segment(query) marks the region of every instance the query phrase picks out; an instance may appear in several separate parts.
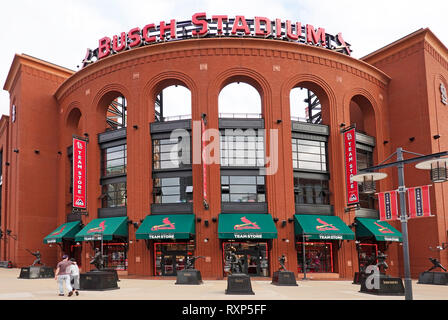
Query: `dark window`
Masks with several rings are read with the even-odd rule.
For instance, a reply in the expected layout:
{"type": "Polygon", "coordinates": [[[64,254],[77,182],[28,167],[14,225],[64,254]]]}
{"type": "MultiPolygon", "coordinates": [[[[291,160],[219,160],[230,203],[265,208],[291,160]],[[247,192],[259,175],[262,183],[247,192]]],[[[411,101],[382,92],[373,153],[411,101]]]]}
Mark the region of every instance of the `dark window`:
{"type": "Polygon", "coordinates": [[[193,195],[192,176],[187,176],[183,177],[157,178],[153,178],[153,203],[159,204],[174,203],[184,203],[193,201],[193,195]]]}
{"type": "MultiPolygon", "coordinates": [[[[305,264],[307,268],[305,272],[318,273],[326,273],[333,272],[333,260],[332,243],[314,242],[305,243],[305,264]]],[[[303,245],[300,241],[295,245],[297,246],[298,272],[301,273],[303,272],[303,245]]]]}
{"type": "Polygon", "coordinates": [[[293,169],[300,169],[320,171],[327,172],[326,155],[326,142],[308,140],[293,138],[292,141],[292,147],[293,169]]]}
{"type": "Polygon", "coordinates": [[[264,136],[257,136],[257,131],[248,129],[249,130],[228,130],[222,131],[220,142],[220,155],[221,157],[220,162],[221,166],[239,166],[264,167],[264,136]]]}
{"type": "Polygon", "coordinates": [[[227,176],[223,175],[221,178],[221,190],[222,202],[266,202],[265,181],[264,176],[227,176]]]}
{"type": "Polygon", "coordinates": [[[295,204],[330,204],[329,189],[329,185],[328,180],[314,179],[303,178],[295,176],[294,178],[294,182],[295,204]]]}
{"type": "MultiPolygon", "coordinates": [[[[357,149],[357,168],[358,170],[365,169],[365,168],[373,166],[373,153],[370,151],[365,150],[361,149],[357,149]]],[[[370,209],[374,209],[374,198],[372,194],[367,194],[360,192],[359,195],[359,199],[360,207],[363,208],[370,209]]]]}
{"type": "Polygon", "coordinates": [[[127,205],[126,182],[121,182],[117,183],[106,184],[102,186],[102,208],[124,207],[127,205]]]}
{"type": "Polygon", "coordinates": [[[112,147],[102,150],[102,174],[104,177],[116,175],[121,174],[126,174],[127,166],[127,145],[121,145],[112,147]]]}
{"type": "Polygon", "coordinates": [[[182,143],[180,137],[179,139],[175,138],[176,139],[153,139],[153,169],[174,169],[178,168],[191,167],[189,146],[188,142],[187,144],[182,143]]]}

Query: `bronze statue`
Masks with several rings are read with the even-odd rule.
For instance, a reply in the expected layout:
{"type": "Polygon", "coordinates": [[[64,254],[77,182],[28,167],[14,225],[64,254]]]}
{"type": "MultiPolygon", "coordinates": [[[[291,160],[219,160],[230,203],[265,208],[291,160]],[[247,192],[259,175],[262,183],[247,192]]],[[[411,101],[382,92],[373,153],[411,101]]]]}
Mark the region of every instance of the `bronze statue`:
{"type": "Polygon", "coordinates": [[[281,271],[287,271],[286,266],[285,268],[285,263],[287,260],[285,255],[283,253],[281,257],[279,257],[280,268],[278,269],[281,271]]]}
{"type": "Polygon", "coordinates": [[[388,266],[385,260],[389,256],[379,251],[377,256],[378,262],[376,265],[380,271],[380,273],[385,274],[385,273],[388,268],[388,266]]]}
{"type": "Polygon", "coordinates": [[[433,266],[425,272],[429,272],[433,270],[433,269],[440,268],[446,272],[447,272],[447,269],[442,265],[441,265],[440,261],[439,261],[435,258],[430,258],[428,259],[432,262],[433,266]]]}
{"type": "Polygon", "coordinates": [[[33,263],[32,266],[35,266],[36,264],[43,265],[41,262],[41,254],[39,250],[38,250],[35,252],[33,252],[28,249],[25,249],[29,252],[34,256],[36,257],[36,258],[33,263]]]}
{"type": "Polygon", "coordinates": [[[95,248],[95,253],[93,258],[90,262],[90,264],[93,264],[96,268],[99,271],[103,269],[104,267],[104,259],[105,255],[102,254],[99,248],[95,248]]]}
{"type": "Polygon", "coordinates": [[[242,269],[243,271],[241,260],[236,256],[235,251],[236,253],[236,248],[232,246],[229,249],[228,256],[228,260],[230,263],[230,274],[238,273],[242,273],[242,269]]]}
{"type": "Polygon", "coordinates": [[[206,258],[203,256],[192,256],[194,257],[187,256],[186,261],[185,269],[194,269],[194,266],[196,259],[202,258],[206,258]]]}

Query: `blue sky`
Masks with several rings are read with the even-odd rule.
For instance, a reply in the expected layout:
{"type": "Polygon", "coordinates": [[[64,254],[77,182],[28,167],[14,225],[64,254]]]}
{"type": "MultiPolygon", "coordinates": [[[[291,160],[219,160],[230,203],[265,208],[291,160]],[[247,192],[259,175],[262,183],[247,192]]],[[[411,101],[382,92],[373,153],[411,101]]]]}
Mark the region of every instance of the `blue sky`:
{"type": "MultiPolygon", "coordinates": [[[[313,0],[296,1],[288,0],[273,1],[263,0],[194,1],[174,0],[154,1],[132,0],[89,0],[42,0],[38,1],[24,0],[2,2],[0,16],[0,38],[1,48],[0,81],[3,86],[15,53],[24,53],[75,71],[84,57],[86,48],[96,48],[100,38],[117,34],[122,31],[128,31],[134,27],[142,27],[147,24],[174,19],[181,20],[190,20],[193,13],[206,12],[208,16],[219,14],[225,14],[229,16],[242,15],[251,18],[258,16],[287,19],[325,28],[326,32],[332,34],[342,33],[345,40],[351,44],[354,58],[359,58],[415,31],[421,28],[429,27],[444,44],[448,47],[448,1],[432,0],[421,1],[387,0],[368,1],[364,0],[323,0],[319,1],[313,0]]],[[[9,115],[9,94],[3,90],[0,94],[0,113],[9,115]]]]}

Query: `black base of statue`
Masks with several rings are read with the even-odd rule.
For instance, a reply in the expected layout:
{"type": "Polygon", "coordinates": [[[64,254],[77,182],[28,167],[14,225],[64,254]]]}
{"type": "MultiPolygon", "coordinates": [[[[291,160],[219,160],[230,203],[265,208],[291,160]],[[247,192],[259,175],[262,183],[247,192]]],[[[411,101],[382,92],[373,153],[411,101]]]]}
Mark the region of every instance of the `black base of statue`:
{"type": "Polygon", "coordinates": [[[225,294],[244,295],[253,295],[255,294],[252,290],[250,278],[248,275],[239,273],[241,274],[232,274],[228,276],[227,281],[227,289],[225,290],[225,294]]]}
{"type": "Polygon", "coordinates": [[[0,261],[0,267],[5,268],[12,268],[12,262],[10,261],[0,261]]]}
{"type": "Polygon", "coordinates": [[[95,270],[89,272],[80,274],[80,290],[93,291],[98,291],[119,289],[117,282],[117,276],[116,272],[108,271],[101,271],[95,270]]]}
{"type": "Polygon", "coordinates": [[[192,285],[199,285],[203,283],[200,271],[196,269],[187,269],[189,270],[185,270],[177,271],[177,279],[175,284],[192,285]]]}
{"type": "Polygon", "coordinates": [[[111,269],[105,268],[101,270],[104,271],[115,273],[114,274],[117,282],[119,282],[120,281],[118,275],[117,270],[112,268],[111,269]]]}
{"type": "MultiPolygon", "coordinates": [[[[368,276],[360,278],[361,282],[361,287],[360,292],[378,295],[383,295],[404,296],[405,292],[403,282],[401,278],[389,277],[391,276],[381,274],[379,277],[379,289],[377,288],[368,289],[366,285],[366,281],[368,276]]],[[[374,283],[373,280],[372,287],[374,283]]]]}
{"type": "Polygon", "coordinates": [[[271,284],[281,286],[298,286],[298,285],[295,278],[294,272],[290,271],[277,271],[275,272],[274,272],[271,284]]]}
{"type": "Polygon", "coordinates": [[[367,275],[365,273],[361,272],[355,272],[354,277],[352,284],[358,284],[358,285],[362,283],[366,279],[367,275]]]}
{"type": "Polygon", "coordinates": [[[448,272],[435,272],[423,271],[419,276],[418,284],[425,284],[444,285],[448,285],[448,272]]]}
{"type": "Polygon", "coordinates": [[[22,267],[20,273],[19,278],[22,279],[31,279],[50,278],[54,278],[55,276],[54,270],[52,267],[44,266],[31,266],[27,267],[22,267]]]}

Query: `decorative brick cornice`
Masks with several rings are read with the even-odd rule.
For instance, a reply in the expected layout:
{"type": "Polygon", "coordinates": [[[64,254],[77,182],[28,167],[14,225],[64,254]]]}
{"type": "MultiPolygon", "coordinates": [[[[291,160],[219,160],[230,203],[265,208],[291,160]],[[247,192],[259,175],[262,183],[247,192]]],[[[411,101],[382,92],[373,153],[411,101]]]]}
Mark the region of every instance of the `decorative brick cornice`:
{"type": "Polygon", "coordinates": [[[62,100],[80,87],[100,77],[118,71],[134,67],[140,64],[154,63],[179,59],[187,59],[191,57],[210,56],[252,56],[294,60],[300,62],[320,65],[352,74],[368,81],[383,89],[387,86],[390,79],[386,74],[362,61],[322,48],[300,44],[270,40],[252,39],[203,39],[199,40],[190,40],[154,45],[132,50],[112,56],[88,66],[67,80],[57,91],[55,95],[58,100],[62,100]],[[202,48],[197,48],[200,42],[202,48]]]}

